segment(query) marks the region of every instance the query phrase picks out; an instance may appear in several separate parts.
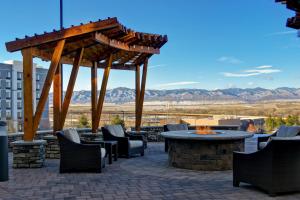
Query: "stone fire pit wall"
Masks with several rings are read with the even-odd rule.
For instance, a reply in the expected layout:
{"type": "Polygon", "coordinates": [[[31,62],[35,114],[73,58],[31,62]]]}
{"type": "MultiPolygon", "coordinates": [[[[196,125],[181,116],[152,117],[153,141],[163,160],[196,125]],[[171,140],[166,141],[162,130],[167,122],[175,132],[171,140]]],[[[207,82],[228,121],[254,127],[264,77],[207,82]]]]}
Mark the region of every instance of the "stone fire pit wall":
{"type": "Polygon", "coordinates": [[[232,151],[244,151],[244,144],[243,140],[229,141],[209,141],[175,140],[170,139],[169,144],[170,151],[169,152],[169,165],[180,168],[196,170],[205,170],[209,171],[222,170],[228,170],[232,169],[232,151]]]}

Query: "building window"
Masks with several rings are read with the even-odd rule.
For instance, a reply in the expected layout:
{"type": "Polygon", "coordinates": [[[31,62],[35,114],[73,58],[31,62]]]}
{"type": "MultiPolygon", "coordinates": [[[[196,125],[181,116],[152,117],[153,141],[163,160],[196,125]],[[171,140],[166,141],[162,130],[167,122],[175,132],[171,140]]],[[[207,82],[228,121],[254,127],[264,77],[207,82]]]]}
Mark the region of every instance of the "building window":
{"type": "Polygon", "coordinates": [[[22,72],[17,72],[17,78],[18,80],[22,80],[22,72]]]}
{"type": "Polygon", "coordinates": [[[21,82],[18,82],[17,85],[17,89],[20,89],[18,90],[22,89],[22,85],[21,82]]]}
{"type": "Polygon", "coordinates": [[[10,81],[6,81],[6,88],[9,89],[11,88],[11,82],[10,81]]]}
{"type": "Polygon", "coordinates": [[[11,102],[10,101],[6,101],[6,109],[10,109],[11,107],[11,102]]]}
{"type": "Polygon", "coordinates": [[[11,72],[9,70],[6,74],[6,78],[9,79],[11,78],[11,72]]]}
{"type": "Polygon", "coordinates": [[[22,119],[22,112],[17,112],[18,119],[22,119]]]}
{"type": "Polygon", "coordinates": [[[11,97],[11,93],[12,92],[8,91],[6,93],[6,99],[10,99],[11,97]]]}
{"type": "Polygon", "coordinates": [[[40,79],[40,74],[36,74],[36,80],[39,81],[40,79]]]}
{"type": "Polygon", "coordinates": [[[17,98],[20,99],[22,99],[22,93],[20,92],[17,93],[17,98]]]}
{"type": "Polygon", "coordinates": [[[18,109],[22,109],[22,102],[20,101],[17,102],[17,107],[18,109]]]}
{"type": "Polygon", "coordinates": [[[11,111],[6,111],[6,118],[7,120],[11,119],[11,111]]]}
{"type": "Polygon", "coordinates": [[[23,128],[22,124],[18,124],[18,131],[22,131],[23,129],[23,128]]]}
{"type": "Polygon", "coordinates": [[[40,90],[40,84],[37,83],[36,86],[36,90],[40,90]]]}
{"type": "Polygon", "coordinates": [[[40,92],[36,92],[36,99],[39,99],[40,97],[40,92]]]}

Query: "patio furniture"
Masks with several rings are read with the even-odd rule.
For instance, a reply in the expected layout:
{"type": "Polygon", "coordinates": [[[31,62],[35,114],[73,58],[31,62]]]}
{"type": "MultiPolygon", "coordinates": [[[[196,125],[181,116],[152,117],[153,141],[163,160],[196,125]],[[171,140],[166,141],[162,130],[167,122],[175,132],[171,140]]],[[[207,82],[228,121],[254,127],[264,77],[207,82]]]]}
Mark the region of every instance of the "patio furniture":
{"type": "Polygon", "coordinates": [[[145,142],[144,138],[141,134],[141,136],[135,135],[136,136],[126,134],[126,132],[124,132],[123,127],[120,125],[108,125],[106,126],[101,128],[103,136],[104,141],[109,141],[113,140],[114,141],[118,141],[118,152],[119,156],[124,156],[128,158],[136,154],[141,154],[139,155],[144,156],[144,152],[145,142]]]}
{"type": "Polygon", "coordinates": [[[106,151],[109,159],[109,164],[112,164],[112,156],[114,156],[114,161],[117,161],[118,157],[118,142],[116,141],[103,141],[105,148],[106,151]]]}
{"type": "Polygon", "coordinates": [[[233,152],[233,186],[238,187],[241,182],[249,183],[266,191],[272,196],[282,192],[289,192],[300,191],[300,135],[295,137],[273,137],[267,146],[261,150],[253,153],[233,152]]]}
{"type": "Polygon", "coordinates": [[[267,145],[270,140],[270,138],[275,137],[292,137],[296,136],[300,134],[300,126],[283,126],[285,125],[281,126],[280,127],[278,130],[271,134],[266,134],[257,137],[257,149],[262,149],[267,146],[267,145]]]}
{"type": "MultiPolygon", "coordinates": [[[[164,128],[164,132],[173,131],[188,130],[188,124],[167,124],[162,128],[164,128]]],[[[168,152],[169,145],[168,140],[169,139],[165,138],[165,152],[168,152]]]]}
{"type": "Polygon", "coordinates": [[[105,167],[105,156],[106,152],[104,148],[103,148],[98,144],[88,144],[85,142],[83,144],[76,130],[74,129],[68,129],[66,130],[57,132],[56,134],[58,138],[60,147],[60,173],[73,172],[97,172],[101,173],[103,168],[105,167]]]}

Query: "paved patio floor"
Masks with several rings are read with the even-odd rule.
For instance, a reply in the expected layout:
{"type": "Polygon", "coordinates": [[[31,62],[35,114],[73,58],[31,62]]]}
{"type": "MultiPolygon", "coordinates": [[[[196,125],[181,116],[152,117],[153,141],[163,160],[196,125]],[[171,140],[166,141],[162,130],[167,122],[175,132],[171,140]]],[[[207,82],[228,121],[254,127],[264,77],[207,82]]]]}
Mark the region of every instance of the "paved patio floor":
{"type": "MultiPolygon", "coordinates": [[[[300,199],[300,193],[296,193],[283,195],[272,198],[265,193],[247,184],[241,184],[241,187],[237,188],[232,187],[232,171],[212,172],[206,172],[178,169],[167,166],[167,155],[163,150],[164,148],[163,143],[150,143],[144,157],[139,157],[128,159],[120,159],[111,165],[107,165],[103,173],[99,174],[78,173],[66,174],[58,174],[59,160],[46,160],[46,167],[39,169],[12,169],[10,166],[10,181],[0,183],[0,200],[47,199],[63,199],[67,200],[80,199],[133,199],[141,199],[145,200],[150,199],[198,199],[203,199],[207,200],[216,199],[224,200],[229,199],[236,200],[257,199],[300,199]]],[[[246,147],[248,151],[254,150],[255,138],[247,141],[246,147]]],[[[10,164],[12,159],[10,154],[10,164]]]]}

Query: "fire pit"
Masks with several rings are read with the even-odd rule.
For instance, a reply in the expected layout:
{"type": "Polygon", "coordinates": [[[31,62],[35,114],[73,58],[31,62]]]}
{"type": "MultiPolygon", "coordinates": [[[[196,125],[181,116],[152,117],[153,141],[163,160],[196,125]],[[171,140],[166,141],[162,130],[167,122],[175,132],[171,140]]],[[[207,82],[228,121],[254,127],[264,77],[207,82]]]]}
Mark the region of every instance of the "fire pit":
{"type": "Polygon", "coordinates": [[[163,132],[161,135],[169,140],[169,148],[168,152],[169,156],[169,165],[175,167],[187,169],[198,170],[216,171],[221,170],[228,170],[232,169],[232,161],[233,151],[244,151],[244,146],[245,138],[252,137],[253,134],[246,132],[242,131],[222,130],[212,130],[200,128],[202,129],[200,130],[177,131],[163,132]]]}

